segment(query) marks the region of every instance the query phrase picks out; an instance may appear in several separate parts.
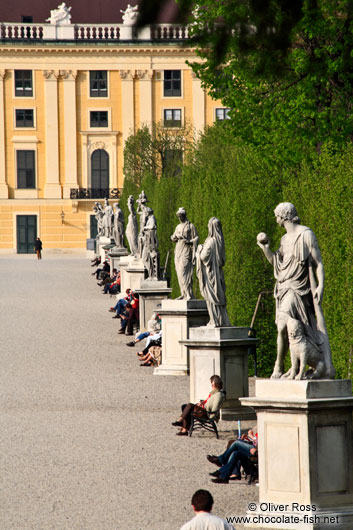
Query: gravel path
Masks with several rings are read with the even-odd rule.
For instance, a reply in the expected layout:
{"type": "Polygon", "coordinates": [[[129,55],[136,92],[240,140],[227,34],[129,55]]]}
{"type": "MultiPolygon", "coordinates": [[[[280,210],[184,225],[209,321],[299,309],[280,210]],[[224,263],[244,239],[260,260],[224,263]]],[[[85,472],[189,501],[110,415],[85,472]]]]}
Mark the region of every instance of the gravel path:
{"type": "Polygon", "coordinates": [[[91,273],[88,260],[77,257],[50,257],[38,262],[34,257],[0,257],[1,272],[0,437],[0,530],[145,530],[176,530],[193,515],[189,500],[196,489],[205,488],[211,491],[215,500],[214,513],[224,517],[245,514],[248,502],[258,500],[258,488],[241,483],[222,485],[211,484],[208,473],[216,468],[206,461],[206,453],[216,454],[222,452],[231,433],[222,433],[220,441],[211,435],[195,435],[190,439],[177,437],[171,423],[178,414],[180,404],[189,401],[188,377],[153,376],[151,368],[140,368],[135,351],[125,345],[128,338],[117,334],[118,324],[107,311],[114,300],[102,295],[91,273]]]}

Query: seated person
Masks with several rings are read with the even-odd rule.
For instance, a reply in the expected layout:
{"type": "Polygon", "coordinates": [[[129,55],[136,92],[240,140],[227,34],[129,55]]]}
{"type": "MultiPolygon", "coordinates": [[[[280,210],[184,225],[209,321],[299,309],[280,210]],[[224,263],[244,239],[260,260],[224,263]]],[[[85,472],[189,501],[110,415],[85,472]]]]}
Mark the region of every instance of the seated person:
{"type": "Polygon", "coordinates": [[[116,274],[112,277],[110,282],[105,284],[103,291],[104,294],[115,294],[120,291],[120,270],[118,273],[115,268],[116,274]]]}
{"type": "Polygon", "coordinates": [[[102,281],[105,277],[109,276],[110,270],[110,266],[108,262],[106,261],[104,261],[102,268],[97,268],[96,271],[91,274],[94,275],[95,275],[97,280],[98,280],[99,277],[102,281]]]}
{"type": "Polygon", "coordinates": [[[126,327],[126,335],[133,335],[133,328],[134,324],[139,324],[139,296],[137,293],[133,293],[133,297],[131,301],[131,309],[128,316],[126,327]]]}
{"type": "Polygon", "coordinates": [[[125,334],[130,312],[132,311],[132,308],[131,303],[128,302],[125,306],[123,310],[120,314],[121,323],[121,327],[118,333],[119,334],[125,334]]]}
{"type": "Polygon", "coordinates": [[[114,312],[117,314],[112,317],[113,318],[120,318],[120,315],[123,311],[127,303],[131,301],[133,294],[132,290],[127,288],[126,292],[126,296],[124,297],[123,298],[123,294],[121,294],[115,306],[110,308],[108,312],[114,312]]]}
{"type": "Polygon", "coordinates": [[[99,256],[97,257],[92,260],[91,261],[92,264],[91,267],[98,266],[101,262],[101,257],[99,256]]]}
{"type": "Polygon", "coordinates": [[[213,375],[210,379],[212,389],[209,395],[206,399],[201,401],[196,404],[191,403],[182,405],[182,413],[178,420],[172,423],[173,426],[181,426],[181,430],[175,433],[180,436],[187,435],[191,425],[191,414],[195,411],[201,417],[212,417],[212,413],[216,412],[220,407],[224,399],[224,392],[221,392],[223,385],[221,378],[217,375],[213,375]]]}
{"type": "Polygon", "coordinates": [[[243,467],[246,474],[250,474],[249,458],[257,454],[257,432],[255,435],[253,430],[249,430],[247,436],[242,436],[240,440],[235,440],[225,452],[218,456],[212,455],[207,455],[207,459],[212,463],[220,467],[218,471],[209,474],[215,477],[217,477],[211,480],[216,483],[228,483],[230,478],[237,480],[241,480],[241,474],[240,467],[243,467]]]}
{"type": "Polygon", "coordinates": [[[141,361],[145,361],[139,366],[149,366],[153,365],[153,361],[156,359],[152,352],[152,346],[162,346],[162,330],[157,333],[151,334],[147,339],[146,343],[146,347],[142,351],[137,353],[141,361]]]}
{"type": "Polygon", "coordinates": [[[143,340],[149,336],[159,332],[161,328],[161,319],[158,313],[153,313],[151,318],[148,322],[147,329],[147,331],[138,334],[134,340],[128,343],[127,342],[127,346],[132,347],[139,342],[143,340]]]}

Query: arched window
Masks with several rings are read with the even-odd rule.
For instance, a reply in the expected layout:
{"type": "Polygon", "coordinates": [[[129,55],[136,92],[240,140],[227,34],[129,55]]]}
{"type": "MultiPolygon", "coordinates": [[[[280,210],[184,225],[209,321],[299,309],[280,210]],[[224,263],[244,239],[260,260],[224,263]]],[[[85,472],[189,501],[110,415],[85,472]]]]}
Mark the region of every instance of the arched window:
{"type": "Polygon", "coordinates": [[[105,150],[101,149],[97,149],[92,153],[91,158],[91,188],[97,192],[99,190],[103,197],[109,196],[109,155],[105,150]]]}

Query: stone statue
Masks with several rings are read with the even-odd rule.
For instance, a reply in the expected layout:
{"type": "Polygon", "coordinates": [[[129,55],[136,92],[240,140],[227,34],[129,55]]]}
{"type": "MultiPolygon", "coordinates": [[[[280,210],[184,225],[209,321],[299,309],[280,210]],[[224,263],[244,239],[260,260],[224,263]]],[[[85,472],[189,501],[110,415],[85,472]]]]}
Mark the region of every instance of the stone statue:
{"type": "Polygon", "coordinates": [[[67,25],[71,24],[71,16],[70,12],[72,8],[70,7],[68,8],[64,2],[58,6],[58,8],[50,11],[50,17],[45,21],[49,22],[54,25],[67,25]]]}
{"type": "Polygon", "coordinates": [[[102,206],[99,202],[95,202],[95,205],[93,206],[93,210],[95,213],[95,217],[97,221],[97,235],[99,236],[103,236],[104,234],[104,225],[103,221],[104,217],[104,212],[102,206]]]}
{"type": "Polygon", "coordinates": [[[171,237],[171,241],[176,242],[175,253],[175,267],[177,274],[181,295],[178,299],[182,299],[189,300],[194,298],[193,289],[193,271],[196,258],[196,250],[198,242],[198,235],[194,225],[187,219],[185,208],[179,208],[176,214],[180,221],[176,228],[174,233],[171,237]]]}
{"type": "Polygon", "coordinates": [[[114,212],[112,207],[109,203],[107,197],[104,201],[104,216],[103,220],[104,224],[104,236],[108,238],[112,238],[113,236],[113,226],[114,212]]]}
{"type": "Polygon", "coordinates": [[[128,4],[126,9],[124,10],[120,10],[120,11],[123,15],[122,17],[124,26],[125,25],[134,25],[138,17],[138,5],[132,6],[128,4]]]}
{"type": "Polygon", "coordinates": [[[127,226],[126,231],[126,237],[127,237],[130,249],[130,254],[135,257],[139,256],[138,255],[138,227],[136,213],[134,207],[134,199],[132,195],[130,195],[127,203],[130,214],[129,214],[127,226]]]}
{"type": "Polygon", "coordinates": [[[148,201],[147,197],[144,191],[142,191],[139,196],[137,200],[138,207],[137,208],[137,213],[140,217],[140,229],[138,239],[138,253],[140,258],[142,258],[143,250],[145,239],[145,235],[143,230],[146,222],[147,217],[147,213],[148,207],[145,205],[148,201]]]}
{"type": "Polygon", "coordinates": [[[210,320],[207,325],[210,327],[227,327],[231,326],[227,312],[226,307],[225,284],[223,270],[222,270],[225,263],[225,246],[221,223],[219,219],[213,217],[209,220],[208,227],[208,236],[203,245],[199,245],[197,249],[196,256],[197,274],[199,282],[201,293],[207,304],[210,320]]]}
{"type": "Polygon", "coordinates": [[[113,204],[115,210],[114,211],[113,237],[114,238],[116,247],[120,248],[124,248],[124,217],[123,212],[119,206],[119,202],[117,202],[113,204]]]}
{"type": "Polygon", "coordinates": [[[143,229],[144,239],[144,243],[142,257],[143,262],[145,267],[147,271],[147,279],[152,280],[158,280],[159,274],[159,258],[158,247],[159,245],[157,235],[157,226],[155,217],[151,208],[147,208],[147,216],[145,224],[143,229]]]}
{"type": "Polygon", "coordinates": [[[321,255],[317,240],[311,229],[301,224],[294,205],[290,203],[280,203],[274,211],[278,225],[286,229],[286,233],[281,240],[280,247],[277,252],[272,252],[269,247],[269,242],[265,233],[258,234],[257,243],[263,251],[267,259],[274,267],[274,274],[276,281],[275,291],[274,295],[276,300],[276,322],[278,331],[277,348],[277,357],[272,378],[286,377],[291,378],[296,377],[300,372],[300,377],[315,378],[334,378],[335,370],[332,364],[331,351],[324,317],[321,305],[324,291],[324,269],[321,255]],[[289,348],[288,327],[289,318],[299,321],[306,337],[299,348],[306,348],[307,353],[303,353],[303,360],[305,356],[315,357],[312,351],[309,356],[308,343],[321,355],[326,369],[319,368],[317,358],[314,363],[307,363],[317,369],[309,371],[305,374],[301,371],[297,373],[297,368],[284,374],[284,358],[289,348]]]}

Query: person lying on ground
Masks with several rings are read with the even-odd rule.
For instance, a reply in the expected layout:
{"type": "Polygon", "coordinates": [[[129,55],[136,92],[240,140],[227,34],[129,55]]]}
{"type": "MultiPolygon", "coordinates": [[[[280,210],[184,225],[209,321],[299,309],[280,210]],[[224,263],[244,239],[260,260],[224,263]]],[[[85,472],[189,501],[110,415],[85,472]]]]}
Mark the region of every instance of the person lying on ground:
{"type": "Polygon", "coordinates": [[[219,456],[211,455],[207,455],[208,461],[220,467],[220,469],[215,472],[209,474],[214,477],[211,482],[220,483],[228,483],[230,478],[236,480],[241,480],[241,466],[247,475],[250,474],[250,468],[249,457],[257,455],[257,434],[254,434],[254,430],[249,430],[247,436],[242,436],[242,439],[236,440],[219,456]]]}
{"type": "Polygon", "coordinates": [[[191,425],[191,419],[192,413],[196,413],[200,418],[205,417],[212,417],[214,414],[220,407],[224,399],[224,392],[222,392],[223,384],[221,379],[217,374],[210,377],[211,387],[211,391],[208,397],[204,400],[202,400],[196,404],[190,403],[182,405],[182,413],[176,421],[171,424],[174,426],[180,426],[181,430],[175,433],[180,436],[187,436],[191,425]]]}

